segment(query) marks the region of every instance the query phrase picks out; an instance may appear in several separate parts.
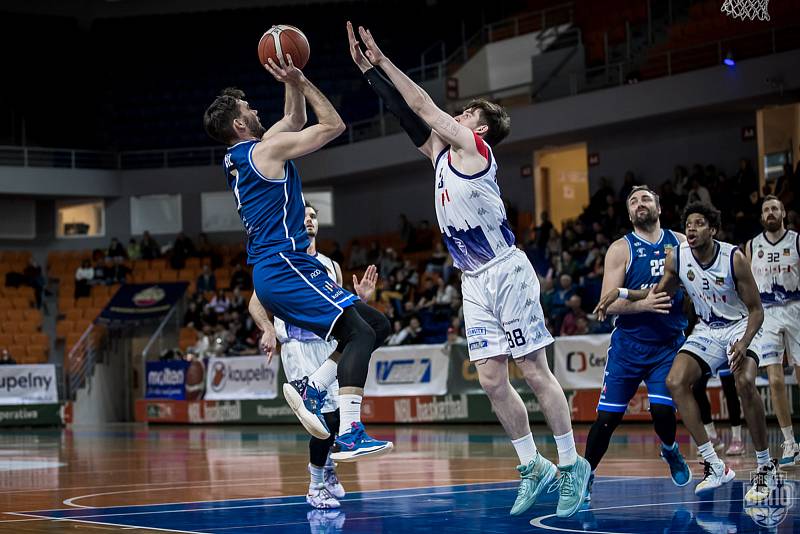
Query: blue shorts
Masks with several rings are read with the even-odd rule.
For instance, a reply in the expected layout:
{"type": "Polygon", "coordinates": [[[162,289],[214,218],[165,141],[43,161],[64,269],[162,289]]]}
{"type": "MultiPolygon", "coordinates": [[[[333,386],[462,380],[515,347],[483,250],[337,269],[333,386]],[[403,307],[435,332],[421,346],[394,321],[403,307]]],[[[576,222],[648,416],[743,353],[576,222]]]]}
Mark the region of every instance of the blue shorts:
{"type": "Polygon", "coordinates": [[[615,330],[611,338],[606,365],[603,385],[597,409],[612,412],[624,413],[631,399],[642,381],[646,383],[650,403],[667,405],[674,408],[674,404],[666,384],[666,379],[676,355],[684,340],[682,335],[671,342],[660,344],[641,343],[620,330],[615,330]]]}
{"type": "Polygon", "coordinates": [[[253,279],[255,291],[262,305],[285,322],[311,331],[324,340],[329,340],[335,322],[347,307],[352,306],[357,297],[337,285],[328,275],[324,266],[314,257],[304,252],[282,252],[259,261],[253,268],[253,279]]]}

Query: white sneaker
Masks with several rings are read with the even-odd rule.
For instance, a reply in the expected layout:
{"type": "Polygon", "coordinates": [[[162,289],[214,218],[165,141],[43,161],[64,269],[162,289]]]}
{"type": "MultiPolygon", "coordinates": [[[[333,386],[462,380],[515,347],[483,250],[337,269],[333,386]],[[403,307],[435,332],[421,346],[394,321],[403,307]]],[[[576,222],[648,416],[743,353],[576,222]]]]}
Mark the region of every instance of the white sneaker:
{"type": "Polygon", "coordinates": [[[324,486],[336,499],[340,499],[344,498],[346,494],[345,490],[339,480],[335,468],[335,464],[332,466],[324,466],[324,486]]]}
{"type": "Polygon", "coordinates": [[[695,486],[695,493],[698,495],[706,491],[714,490],[731,481],[735,478],[735,472],[720,461],[714,464],[707,462],[703,462],[704,468],[704,478],[695,486]]]}
{"type": "Polygon", "coordinates": [[[310,484],[306,498],[308,504],[317,509],[328,509],[339,508],[341,505],[339,501],[328,491],[323,483],[315,485],[310,484]]]}
{"type": "Polygon", "coordinates": [[[752,485],[745,495],[745,500],[747,504],[758,504],[768,500],[772,492],[777,486],[776,472],[777,468],[773,460],[759,467],[755,474],[751,478],[752,485]]]}
{"type": "Polygon", "coordinates": [[[782,445],[783,451],[782,456],[779,462],[781,467],[791,467],[800,463],[800,447],[793,441],[784,441],[782,445]]]}

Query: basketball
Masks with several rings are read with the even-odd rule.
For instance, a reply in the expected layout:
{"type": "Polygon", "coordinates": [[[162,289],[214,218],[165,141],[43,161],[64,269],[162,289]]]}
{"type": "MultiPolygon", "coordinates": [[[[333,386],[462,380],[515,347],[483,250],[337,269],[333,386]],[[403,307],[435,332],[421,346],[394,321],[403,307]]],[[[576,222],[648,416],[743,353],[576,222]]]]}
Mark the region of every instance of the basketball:
{"type": "Polygon", "coordinates": [[[281,63],[278,58],[281,54],[285,63],[286,61],[286,54],[290,55],[293,63],[297,68],[302,69],[307,64],[310,54],[310,47],[307,38],[298,28],[287,25],[276,25],[263,34],[259,42],[258,49],[259,59],[262,65],[267,63],[268,58],[272,58],[279,66],[281,63]]]}

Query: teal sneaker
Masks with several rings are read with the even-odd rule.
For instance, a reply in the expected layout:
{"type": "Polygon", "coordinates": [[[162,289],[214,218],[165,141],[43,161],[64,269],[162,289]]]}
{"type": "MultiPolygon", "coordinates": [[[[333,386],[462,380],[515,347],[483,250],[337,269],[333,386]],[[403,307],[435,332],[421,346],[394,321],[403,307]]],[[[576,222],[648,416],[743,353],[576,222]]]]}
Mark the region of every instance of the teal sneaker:
{"type": "Polygon", "coordinates": [[[682,455],[679,451],[677,443],[675,443],[672,448],[667,448],[662,444],[660,453],[661,457],[669,466],[671,477],[674,484],[680,487],[687,485],[692,479],[692,474],[682,455]]]}
{"type": "Polygon", "coordinates": [[[591,473],[591,467],[587,460],[579,456],[576,462],[570,465],[559,465],[560,475],[558,483],[560,487],[560,492],[556,515],[560,518],[567,518],[573,516],[580,508],[584,502],[588,484],[591,473]]]}
{"type": "Polygon", "coordinates": [[[510,515],[519,515],[525,512],[533,505],[543,489],[545,489],[552,483],[556,476],[557,472],[556,466],[537,452],[536,457],[526,465],[520,465],[516,468],[520,474],[521,480],[515,502],[510,512],[510,515]]]}

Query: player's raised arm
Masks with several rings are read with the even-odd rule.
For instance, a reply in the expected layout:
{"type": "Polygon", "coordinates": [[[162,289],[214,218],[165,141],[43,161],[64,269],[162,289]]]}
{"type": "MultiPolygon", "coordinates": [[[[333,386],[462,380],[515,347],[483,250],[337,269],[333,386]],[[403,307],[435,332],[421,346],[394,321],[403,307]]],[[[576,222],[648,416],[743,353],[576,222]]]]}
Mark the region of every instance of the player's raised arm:
{"type": "Polygon", "coordinates": [[[747,328],[741,339],[732,345],[730,349],[730,364],[732,372],[736,372],[742,361],[750,344],[762,325],[764,317],[763,309],[758,289],[748,260],[741,251],[736,250],[734,254],[732,275],[736,281],[736,289],[739,296],[748,309],[747,328]]]}
{"type": "Polygon", "coordinates": [[[305,98],[296,84],[289,83],[285,83],[285,95],[284,116],[277,122],[262,136],[262,140],[266,140],[276,133],[283,132],[298,132],[304,127],[307,121],[306,104],[305,98]]]}
{"type": "Polygon", "coordinates": [[[436,155],[444,147],[444,143],[420,117],[414,113],[394,86],[380,73],[378,68],[372,65],[364,55],[355,36],[351,23],[348,21],[346,25],[351,56],[356,65],[369,85],[383,102],[385,106],[398,120],[401,126],[411,139],[417,149],[430,158],[436,155]]]}
{"type": "Polygon", "coordinates": [[[464,151],[482,159],[476,146],[473,131],[457,122],[454,118],[437,106],[427,92],[416,84],[398,68],[385,56],[377,45],[369,30],[359,27],[359,34],[366,48],[367,59],[374,65],[379,66],[386,74],[410,108],[432,128],[441,138],[445,143],[450,145],[457,151],[464,151]]]}
{"type": "Polygon", "coordinates": [[[254,150],[254,157],[257,163],[264,160],[279,161],[286,161],[313,152],[317,150],[340,135],[345,130],[345,125],[338,113],[330,102],[292,63],[291,56],[287,54],[287,65],[283,67],[278,65],[270,58],[266,67],[279,82],[294,84],[302,95],[311,106],[318,118],[318,123],[296,132],[287,131],[274,133],[265,143],[259,143],[254,150]]]}

